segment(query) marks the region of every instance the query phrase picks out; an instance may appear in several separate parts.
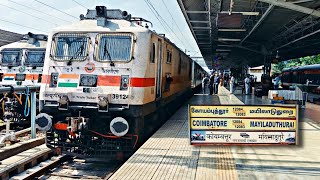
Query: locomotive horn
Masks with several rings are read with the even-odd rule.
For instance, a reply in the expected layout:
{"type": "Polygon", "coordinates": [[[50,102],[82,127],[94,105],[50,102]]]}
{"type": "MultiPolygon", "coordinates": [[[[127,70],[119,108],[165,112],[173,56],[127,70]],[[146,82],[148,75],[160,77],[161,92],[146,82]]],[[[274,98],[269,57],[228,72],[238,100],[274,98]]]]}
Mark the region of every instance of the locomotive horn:
{"type": "Polygon", "coordinates": [[[127,11],[123,11],[122,14],[122,16],[126,17],[127,15],[128,17],[128,12],[127,11]]]}

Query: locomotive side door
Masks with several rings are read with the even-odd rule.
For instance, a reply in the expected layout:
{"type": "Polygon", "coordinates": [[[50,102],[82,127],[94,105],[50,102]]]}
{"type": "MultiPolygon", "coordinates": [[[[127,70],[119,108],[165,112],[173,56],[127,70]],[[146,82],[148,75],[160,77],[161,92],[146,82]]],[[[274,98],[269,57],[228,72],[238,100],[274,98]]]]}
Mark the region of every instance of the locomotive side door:
{"type": "Polygon", "coordinates": [[[162,41],[161,39],[158,39],[157,54],[156,52],[157,56],[157,60],[156,77],[156,100],[160,99],[162,95],[161,88],[161,82],[162,82],[161,80],[162,76],[161,78],[162,72],[162,56],[163,52],[162,41]]]}

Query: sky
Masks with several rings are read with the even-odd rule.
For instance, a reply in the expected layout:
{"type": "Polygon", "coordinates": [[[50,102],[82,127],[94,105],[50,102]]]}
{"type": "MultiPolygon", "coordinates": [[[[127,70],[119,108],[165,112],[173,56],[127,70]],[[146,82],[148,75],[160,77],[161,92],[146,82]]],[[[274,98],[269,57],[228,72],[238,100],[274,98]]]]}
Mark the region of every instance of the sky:
{"type": "MultiPolygon", "coordinates": [[[[36,33],[48,34],[52,28],[70,24],[79,21],[80,14],[86,14],[87,8],[93,9],[97,6],[105,6],[110,9],[120,9],[129,13],[136,17],[141,17],[152,22],[153,26],[149,28],[159,33],[164,34],[182,50],[192,57],[200,57],[202,56],[176,0],[0,0],[0,29],[18,33],[25,34],[29,32],[36,33]],[[160,23],[156,16],[148,5],[147,2],[151,3],[160,16],[164,19],[166,23],[160,23]],[[51,6],[52,7],[45,6],[44,4],[51,6]],[[60,12],[52,8],[60,10],[60,12]]],[[[196,59],[199,64],[207,69],[203,59],[196,59]]]]}

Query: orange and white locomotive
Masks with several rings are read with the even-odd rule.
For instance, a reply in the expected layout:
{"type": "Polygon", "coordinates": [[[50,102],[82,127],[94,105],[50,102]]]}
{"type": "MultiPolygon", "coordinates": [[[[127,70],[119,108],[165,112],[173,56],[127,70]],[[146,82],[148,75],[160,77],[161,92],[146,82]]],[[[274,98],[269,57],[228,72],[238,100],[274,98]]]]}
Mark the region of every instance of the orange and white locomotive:
{"type": "MultiPolygon", "coordinates": [[[[0,86],[30,86],[35,85],[40,86],[45,56],[46,46],[47,40],[47,36],[42,34],[34,34],[29,32],[29,33],[23,36],[21,40],[16,42],[5,45],[0,48],[0,86]]],[[[14,123],[20,123],[18,125],[29,126],[31,121],[23,121],[29,118],[30,106],[30,101],[28,97],[28,92],[24,94],[17,95],[16,93],[12,92],[1,95],[1,105],[2,109],[0,113],[1,117],[5,112],[5,103],[4,99],[8,98],[12,98],[14,105],[12,108],[14,108],[14,113],[11,119],[14,119],[14,123]]]]}
{"type": "Polygon", "coordinates": [[[103,6],[97,6],[95,10],[88,10],[86,16],[80,15],[81,21],[72,25],[54,29],[50,35],[48,43],[40,95],[40,109],[42,113],[38,115],[36,121],[39,128],[47,131],[47,145],[53,148],[60,148],[63,152],[73,154],[82,157],[95,157],[119,154],[129,155],[168,117],[183,103],[188,96],[192,95],[191,85],[193,72],[191,59],[164,36],[156,33],[140,25],[136,21],[147,21],[141,18],[134,18],[125,11],[115,10],[108,10],[103,6]]]}
{"type": "Polygon", "coordinates": [[[0,85],[5,86],[9,85],[16,86],[23,85],[21,86],[34,85],[40,85],[41,81],[41,77],[45,55],[47,39],[47,35],[37,34],[33,34],[29,32],[28,34],[23,36],[23,37],[20,41],[16,42],[0,47],[0,59],[1,63],[0,74],[0,85]]]}

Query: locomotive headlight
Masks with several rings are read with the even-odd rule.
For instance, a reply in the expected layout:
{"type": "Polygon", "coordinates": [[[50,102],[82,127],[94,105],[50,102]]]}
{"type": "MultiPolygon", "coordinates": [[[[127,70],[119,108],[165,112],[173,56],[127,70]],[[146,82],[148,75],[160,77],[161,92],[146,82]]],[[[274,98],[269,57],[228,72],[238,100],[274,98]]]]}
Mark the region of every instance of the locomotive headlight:
{"type": "Polygon", "coordinates": [[[98,101],[99,106],[104,107],[106,107],[108,104],[109,103],[107,97],[104,97],[100,96],[99,99],[99,103],[98,101]]]}
{"type": "Polygon", "coordinates": [[[117,117],[113,119],[110,123],[110,131],[116,136],[120,137],[126,135],[129,129],[129,125],[127,121],[125,121],[127,120],[121,117],[117,117]]]}
{"type": "Polygon", "coordinates": [[[26,75],[24,74],[16,74],[16,81],[24,81],[26,77],[26,75]]]}
{"type": "Polygon", "coordinates": [[[98,79],[97,75],[92,75],[82,74],[80,77],[80,86],[89,87],[96,87],[97,85],[97,77],[98,79]]]}
{"type": "Polygon", "coordinates": [[[41,113],[37,115],[35,119],[36,123],[36,128],[40,130],[41,131],[47,131],[51,129],[52,125],[52,120],[50,116],[48,114],[44,113],[41,113]]]}
{"type": "Polygon", "coordinates": [[[69,100],[68,101],[68,96],[67,95],[64,95],[60,96],[60,97],[58,101],[61,105],[63,105],[67,104],[69,100]]]}

